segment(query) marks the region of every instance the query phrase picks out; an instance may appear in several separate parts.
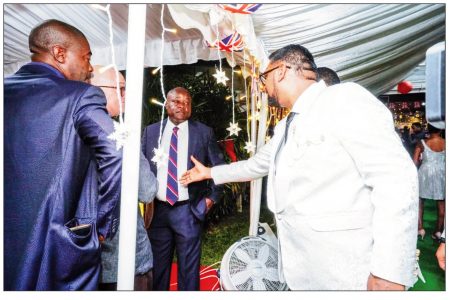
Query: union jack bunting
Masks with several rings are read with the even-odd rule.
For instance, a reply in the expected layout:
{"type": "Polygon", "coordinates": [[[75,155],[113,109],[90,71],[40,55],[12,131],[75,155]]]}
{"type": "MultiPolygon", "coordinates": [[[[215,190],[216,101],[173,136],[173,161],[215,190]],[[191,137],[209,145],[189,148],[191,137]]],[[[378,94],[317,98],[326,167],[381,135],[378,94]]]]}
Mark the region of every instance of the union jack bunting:
{"type": "Polygon", "coordinates": [[[219,41],[217,40],[213,43],[212,44],[207,41],[206,40],[206,45],[210,48],[215,48],[215,49],[219,48],[220,51],[233,52],[231,51],[237,52],[241,51],[244,49],[244,45],[242,37],[236,30],[234,33],[230,35],[219,41]]]}
{"type": "Polygon", "coordinates": [[[229,11],[233,13],[246,14],[250,14],[256,11],[262,4],[219,4],[220,7],[225,10],[229,11]]]}

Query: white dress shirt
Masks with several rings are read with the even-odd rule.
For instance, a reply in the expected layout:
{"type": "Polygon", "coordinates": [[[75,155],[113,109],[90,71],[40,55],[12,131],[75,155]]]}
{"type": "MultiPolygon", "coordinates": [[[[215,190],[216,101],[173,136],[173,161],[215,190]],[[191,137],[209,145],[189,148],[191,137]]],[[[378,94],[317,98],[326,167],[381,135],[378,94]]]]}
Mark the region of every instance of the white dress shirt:
{"type": "Polygon", "coordinates": [[[364,88],[354,83],[345,83],[327,87],[322,81],[312,84],[298,99],[291,110],[298,113],[290,125],[286,144],[282,146],[286,122],[285,118],[276,125],[274,137],[249,160],[212,168],[211,175],[216,184],[260,178],[268,173],[267,200],[269,209],[274,212],[277,224],[280,275],[292,290],[365,290],[369,273],[384,279],[411,287],[418,278],[415,273],[418,205],[418,184],[417,171],[394,129],[392,114],[380,101],[364,88]]]}
{"type": "MultiPolygon", "coordinates": [[[[177,154],[177,174],[178,178],[187,171],[188,157],[187,158],[188,151],[189,131],[188,120],[177,125],[178,129],[177,154]]],[[[167,180],[168,172],[168,156],[166,161],[158,167],[157,177],[159,185],[157,196],[158,200],[166,201],[167,180]]],[[[175,126],[169,118],[163,132],[161,142],[161,146],[166,154],[169,155],[170,140],[175,126]]],[[[189,200],[188,188],[178,183],[178,187],[179,201],[189,200]]]]}

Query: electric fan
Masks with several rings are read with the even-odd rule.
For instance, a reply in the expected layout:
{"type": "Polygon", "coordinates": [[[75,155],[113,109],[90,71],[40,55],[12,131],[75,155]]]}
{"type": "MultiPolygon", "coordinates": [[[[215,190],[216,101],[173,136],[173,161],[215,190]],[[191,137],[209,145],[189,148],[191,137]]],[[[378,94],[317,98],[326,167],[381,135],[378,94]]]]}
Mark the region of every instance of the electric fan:
{"type": "Polygon", "coordinates": [[[220,282],[223,290],[287,290],[287,284],[279,281],[278,268],[278,254],[276,248],[264,238],[257,236],[249,236],[241,239],[233,244],[226,252],[221,262],[220,273],[220,282]]]}
{"type": "Polygon", "coordinates": [[[251,191],[252,196],[250,202],[250,225],[249,236],[242,238],[233,244],[225,253],[221,263],[219,276],[222,290],[288,290],[287,284],[279,279],[278,264],[278,241],[267,223],[258,224],[260,208],[260,193],[252,193],[252,186],[251,191]]]}

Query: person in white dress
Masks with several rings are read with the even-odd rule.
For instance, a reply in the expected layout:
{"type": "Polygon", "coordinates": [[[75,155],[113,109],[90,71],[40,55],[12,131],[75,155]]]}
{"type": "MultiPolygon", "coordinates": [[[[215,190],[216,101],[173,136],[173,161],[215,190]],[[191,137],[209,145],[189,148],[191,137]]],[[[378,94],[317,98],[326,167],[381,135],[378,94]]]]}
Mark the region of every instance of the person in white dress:
{"type": "Polygon", "coordinates": [[[425,235],[425,230],[423,227],[424,199],[435,200],[437,207],[437,222],[433,234],[431,235],[432,239],[438,240],[441,236],[444,227],[445,209],[445,141],[441,136],[441,130],[428,123],[428,129],[430,137],[420,141],[415,149],[414,156],[414,161],[419,168],[418,172],[419,180],[419,194],[420,200],[419,211],[418,234],[423,239],[425,235]]]}

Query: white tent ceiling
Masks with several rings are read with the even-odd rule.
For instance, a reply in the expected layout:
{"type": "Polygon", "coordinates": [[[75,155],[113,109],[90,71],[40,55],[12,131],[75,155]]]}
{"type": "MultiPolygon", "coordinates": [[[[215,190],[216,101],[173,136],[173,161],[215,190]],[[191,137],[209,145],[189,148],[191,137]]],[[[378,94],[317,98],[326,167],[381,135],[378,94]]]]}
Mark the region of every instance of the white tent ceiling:
{"type": "MultiPolygon", "coordinates": [[[[386,92],[413,72],[424,59],[426,50],[433,45],[445,39],[445,4],[263,4],[254,14],[238,16],[224,11],[215,4],[166,4],[163,21],[166,28],[176,28],[178,33],[165,32],[164,64],[171,65],[194,63],[199,60],[216,60],[218,56],[217,51],[207,48],[204,42],[215,38],[215,23],[221,26],[220,31],[223,35],[223,24],[234,24],[236,28],[243,36],[246,44],[250,51],[264,66],[268,54],[277,49],[291,43],[298,43],[307,47],[313,54],[319,66],[327,66],[337,71],[343,81],[356,81],[377,94],[386,92]]],[[[4,4],[4,74],[12,73],[29,60],[27,37],[32,28],[43,20],[54,18],[71,24],[80,29],[87,36],[93,51],[92,63],[97,64],[111,64],[108,34],[108,19],[105,12],[94,9],[88,4],[4,4]]],[[[145,66],[159,66],[161,53],[161,4],[148,4],[146,33],[145,66]]],[[[128,4],[112,4],[111,8],[117,64],[121,70],[125,68],[126,56],[128,4]]],[[[414,75],[423,89],[423,75],[414,75]]]]}

